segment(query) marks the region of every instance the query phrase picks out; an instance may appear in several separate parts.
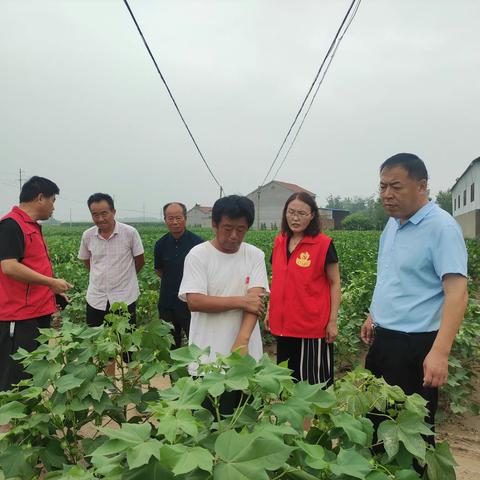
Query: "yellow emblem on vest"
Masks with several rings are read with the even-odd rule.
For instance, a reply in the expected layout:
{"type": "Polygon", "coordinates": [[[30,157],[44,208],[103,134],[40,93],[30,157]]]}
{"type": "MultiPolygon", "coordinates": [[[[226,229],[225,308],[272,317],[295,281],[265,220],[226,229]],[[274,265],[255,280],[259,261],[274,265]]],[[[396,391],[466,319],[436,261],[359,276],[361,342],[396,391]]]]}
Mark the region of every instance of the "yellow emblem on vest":
{"type": "Polygon", "coordinates": [[[296,264],[301,267],[306,268],[310,267],[311,263],[310,256],[308,252],[302,252],[296,260],[296,264]]]}

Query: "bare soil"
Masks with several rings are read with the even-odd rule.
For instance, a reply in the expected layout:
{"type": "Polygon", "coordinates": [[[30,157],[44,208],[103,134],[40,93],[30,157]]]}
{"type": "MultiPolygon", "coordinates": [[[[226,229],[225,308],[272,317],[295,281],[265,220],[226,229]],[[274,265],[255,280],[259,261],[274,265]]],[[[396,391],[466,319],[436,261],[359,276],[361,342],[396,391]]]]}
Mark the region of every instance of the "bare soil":
{"type": "MultiPolygon", "coordinates": [[[[476,416],[472,414],[467,413],[461,416],[456,416],[440,424],[437,429],[439,439],[448,441],[452,450],[454,457],[458,464],[456,470],[457,476],[457,480],[480,480],[480,416],[476,416]]],[[[476,378],[476,392],[472,398],[478,402],[480,401],[480,377],[476,378]]]]}

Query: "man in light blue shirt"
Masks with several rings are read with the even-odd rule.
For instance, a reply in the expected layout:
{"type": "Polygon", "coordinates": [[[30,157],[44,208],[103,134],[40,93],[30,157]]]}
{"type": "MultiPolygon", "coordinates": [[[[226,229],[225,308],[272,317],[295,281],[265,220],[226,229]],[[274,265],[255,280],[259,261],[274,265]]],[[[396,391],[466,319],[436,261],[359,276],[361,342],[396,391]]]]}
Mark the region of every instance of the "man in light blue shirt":
{"type": "Polygon", "coordinates": [[[434,426],[434,417],[437,406],[438,387],[446,383],[448,376],[448,358],[456,334],[463,318],[468,299],[467,288],[467,252],[460,227],[450,215],[428,199],[428,175],[424,162],[415,155],[403,153],[389,158],[380,167],[380,196],[387,211],[391,216],[381,236],[377,270],[377,281],[368,317],[361,329],[361,338],[370,346],[365,365],[377,376],[383,376],[389,384],[400,386],[407,394],[419,393],[428,401],[430,423],[434,426]]]}

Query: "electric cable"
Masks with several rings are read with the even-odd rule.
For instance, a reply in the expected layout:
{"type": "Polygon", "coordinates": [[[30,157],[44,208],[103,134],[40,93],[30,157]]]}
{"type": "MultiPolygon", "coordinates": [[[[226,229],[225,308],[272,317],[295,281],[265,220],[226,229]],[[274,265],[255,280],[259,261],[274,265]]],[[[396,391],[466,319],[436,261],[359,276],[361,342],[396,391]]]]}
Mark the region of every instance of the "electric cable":
{"type": "Polygon", "coordinates": [[[352,0],[352,1],[341,23],[319,68],[309,89],[302,102],[300,107],[297,112],[294,119],[289,128],[283,140],[281,145],[276,154],[260,186],[260,188],[264,185],[268,177],[276,163],[287,141],[310,95],[314,88],[326,62],[334,48],[346,23],[350,16],[350,14],[354,8],[357,0],[352,0]]]}
{"type": "Polygon", "coordinates": [[[123,0],[125,5],[128,10],[133,21],[141,37],[145,47],[168,93],[174,105],[176,110],[182,121],[190,137],[194,144],[197,151],[211,176],[215,182],[220,188],[222,193],[224,190],[222,186],[214,174],[211,168],[205,158],[184,117],[181,112],[175,99],[167,83],[149,46],[133,12],[127,0],[123,0]]]}

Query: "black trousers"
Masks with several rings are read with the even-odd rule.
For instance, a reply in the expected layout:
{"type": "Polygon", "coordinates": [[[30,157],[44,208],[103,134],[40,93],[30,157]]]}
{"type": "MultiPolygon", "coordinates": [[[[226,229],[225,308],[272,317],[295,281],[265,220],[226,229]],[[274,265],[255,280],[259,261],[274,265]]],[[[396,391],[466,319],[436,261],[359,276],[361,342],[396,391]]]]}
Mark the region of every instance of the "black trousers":
{"type": "Polygon", "coordinates": [[[11,389],[12,385],[16,384],[22,380],[32,377],[24,369],[20,363],[12,359],[11,355],[16,352],[20,347],[30,352],[35,350],[38,346],[37,338],[39,334],[39,328],[50,328],[51,316],[48,315],[32,319],[16,321],[0,321],[0,391],[6,391],[11,389]]]}
{"type": "Polygon", "coordinates": [[[173,335],[175,344],[174,349],[182,347],[182,331],[184,332],[188,341],[189,335],[190,323],[191,315],[188,309],[181,309],[169,308],[163,307],[159,305],[158,308],[159,314],[159,318],[167,322],[172,323],[173,327],[173,335]]]}
{"type": "Polygon", "coordinates": [[[311,384],[317,384],[327,382],[328,387],[333,383],[334,375],[334,363],[333,344],[328,344],[324,338],[319,339],[315,338],[303,338],[276,336],[277,346],[277,364],[278,364],[288,359],[288,366],[293,372],[293,376],[296,381],[307,381],[311,384]]]}
{"type": "MultiPolygon", "coordinates": [[[[407,333],[382,328],[376,326],[374,340],[367,355],[365,365],[376,377],[383,377],[388,384],[400,386],[406,394],[410,395],[416,393],[420,395],[428,402],[427,406],[429,414],[426,420],[430,425],[434,426],[436,412],[438,405],[438,388],[423,387],[423,362],[430,350],[435,340],[437,332],[407,333]]],[[[375,430],[378,426],[377,419],[382,417],[372,416],[371,420],[374,421],[375,430]]],[[[429,443],[434,444],[434,436],[426,438],[429,443]]]]}
{"type": "MultiPolygon", "coordinates": [[[[86,320],[87,324],[91,327],[97,327],[103,324],[105,316],[109,313],[110,309],[110,304],[108,301],[105,310],[97,309],[91,306],[87,302],[86,307],[86,320]]],[[[136,302],[132,302],[128,307],[128,311],[130,314],[129,324],[136,325],[136,302]]]]}

